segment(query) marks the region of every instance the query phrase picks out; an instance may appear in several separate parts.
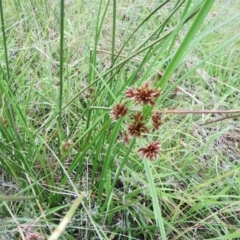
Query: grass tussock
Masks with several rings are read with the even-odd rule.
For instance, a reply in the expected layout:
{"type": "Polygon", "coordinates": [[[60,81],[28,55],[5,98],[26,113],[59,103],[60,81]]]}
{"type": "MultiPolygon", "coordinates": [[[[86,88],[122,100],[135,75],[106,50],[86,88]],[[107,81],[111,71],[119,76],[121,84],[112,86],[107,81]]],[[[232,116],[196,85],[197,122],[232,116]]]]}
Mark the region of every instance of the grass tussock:
{"type": "Polygon", "coordinates": [[[1,24],[0,79],[0,169],[1,173],[0,190],[1,239],[174,239],[240,239],[239,224],[239,176],[240,136],[239,119],[240,115],[239,72],[239,4],[234,1],[191,0],[183,1],[104,1],[26,1],[0,1],[1,24]]]}

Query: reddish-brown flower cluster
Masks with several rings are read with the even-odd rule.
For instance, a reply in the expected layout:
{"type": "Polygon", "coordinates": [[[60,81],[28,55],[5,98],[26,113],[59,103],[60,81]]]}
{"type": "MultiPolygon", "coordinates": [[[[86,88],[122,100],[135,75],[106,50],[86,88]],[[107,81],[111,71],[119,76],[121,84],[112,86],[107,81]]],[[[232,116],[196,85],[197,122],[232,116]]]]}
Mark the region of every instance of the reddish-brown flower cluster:
{"type": "Polygon", "coordinates": [[[111,111],[111,115],[112,119],[116,120],[126,115],[128,111],[127,107],[122,103],[118,103],[120,104],[117,104],[113,107],[111,111]]]}
{"type": "Polygon", "coordinates": [[[133,115],[133,121],[128,127],[128,132],[129,132],[131,136],[138,137],[140,137],[142,133],[146,133],[148,130],[143,120],[143,116],[142,113],[137,113],[133,115]]]}
{"type": "MultiPolygon", "coordinates": [[[[154,106],[156,101],[160,94],[160,92],[158,89],[151,87],[150,82],[145,82],[142,86],[135,88],[130,88],[125,92],[125,96],[129,99],[133,101],[138,104],[145,105],[149,105],[154,106]]],[[[149,131],[148,127],[146,125],[143,113],[139,112],[132,115],[133,120],[129,125],[126,132],[123,137],[123,143],[127,145],[129,144],[129,137],[140,137],[149,131]]],[[[156,142],[151,143],[147,145],[148,146],[143,147],[138,150],[142,157],[150,160],[151,161],[157,158],[160,148],[160,144],[156,142]]],[[[126,115],[128,110],[124,103],[119,103],[112,107],[111,112],[111,117],[114,121],[126,115]]],[[[158,130],[162,124],[161,114],[155,112],[151,116],[152,123],[153,129],[158,130]]]]}
{"type": "Polygon", "coordinates": [[[151,117],[152,119],[153,124],[153,128],[156,130],[158,130],[161,125],[162,125],[162,121],[161,116],[159,113],[153,113],[151,117]]]}
{"type": "Polygon", "coordinates": [[[126,91],[125,96],[130,99],[131,99],[134,101],[139,104],[145,105],[149,105],[153,106],[155,104],[156,98],[160,96],[160,91],[157,89],[151,88],[150,84],[151,83],[147,82],[140,87],[133,89],[134,88],[130,88],[126,91]]]}
{"type": "Polygon", "coordinates": [[[151,161],[157,158],[159,150],[160,150],[160,144],[156,142],[155,142],[153,143],[152,143],[143,148],[141,148],[138,150],[141,154],[142,157],[145,158],[149,159],[151,161]]]}
{"type": "Polygon", "coordinates": [[[142,113],[139,112],[133,115],[133,122],[129,125],[128,130],[129,134],[132,136],[137,137],[141,136],[142,133],[144,133],[148,132],[148,130],[144,122],[144,119],[142,113]]]}

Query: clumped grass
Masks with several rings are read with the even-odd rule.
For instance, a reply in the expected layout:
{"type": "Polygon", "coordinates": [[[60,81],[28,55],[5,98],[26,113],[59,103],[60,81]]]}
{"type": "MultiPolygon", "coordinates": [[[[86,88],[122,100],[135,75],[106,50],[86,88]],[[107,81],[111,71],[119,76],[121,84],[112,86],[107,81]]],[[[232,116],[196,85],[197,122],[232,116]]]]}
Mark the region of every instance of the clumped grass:
{"type": "Polygon", "coordinates": [[[239,4],[234,1],[191,0],[183,1],[151,1],[147,0],[133,1],[45,1],[0,1],[1,12],[0,93],[0,156],[1,172],[0,193],[1,235],[3,239],[176,239],[240,239],[239,226],[239,157],[240,153],[239,104],[239,29],[239,4]],[[234,113],[229,110],[239,110],[234,113]]]}

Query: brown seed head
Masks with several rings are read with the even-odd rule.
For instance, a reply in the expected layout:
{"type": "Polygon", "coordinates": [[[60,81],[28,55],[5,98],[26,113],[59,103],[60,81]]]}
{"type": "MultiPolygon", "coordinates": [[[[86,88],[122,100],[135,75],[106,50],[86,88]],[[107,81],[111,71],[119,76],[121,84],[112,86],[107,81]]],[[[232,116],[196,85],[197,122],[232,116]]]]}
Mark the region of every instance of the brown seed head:
{"type": "Polygon", "coordinates": [[[127,114],[128,110],[126,106],[122,103],[118,103],[120,104],[116,104],[115,107],[114,105],[111,111],[111,116],[113,120],[117,120],[121,117],[125,116],[127,114]]]}
{"type": "Polygon", "coordinates": [[[158,130],[161,125],[162,125],[162,121],[161,116],[159,113],[153,113],[151,117],[152,118],[153,126],[155,130],[158,130]]]}
{"type": "Polygon", "coordinates": [[[149,82],[144,83],[142,86],[135,89],[131,88],[128,89],[125,94],[126,97],[131,99],[135,102],[142,105],[149,105],[153,106],[155,104],[156,98],[160,96],[160,91],[151,87],[149,82]]]}
{"type": "Polygon", "coordinates": [[[157,158],[159,150],[160,150],[160,144],[156,142],[152,143],[143,148],[141,148],[138,150],[141,154],[141,157],[149,159],[151,161],[157,158]]]}
{"type": "Polygon", "coordinates": [[[143,115],[140,113],[135,113],[137,114],[133,115],[133,119],[134,119],[132,123],[128,126],[128,131],[131,136],[137,137],[141,136],[141,134],[148,132],[148,129],[145,124],[143,120],[143,115]]]}

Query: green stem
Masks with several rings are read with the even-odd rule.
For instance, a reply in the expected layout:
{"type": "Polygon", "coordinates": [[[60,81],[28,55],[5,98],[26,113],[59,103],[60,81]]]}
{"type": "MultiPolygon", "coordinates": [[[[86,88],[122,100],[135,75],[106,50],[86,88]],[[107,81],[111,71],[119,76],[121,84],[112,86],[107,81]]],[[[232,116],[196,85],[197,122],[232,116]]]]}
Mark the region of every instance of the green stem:
{"type": "Polygon", "coordinates": [[[143,159],[145,169],[147,177],[149,188],[150,193],[152,200],[153,207],[155,216],[156,223],[160,231],[161,235],[161,239],[165,240],[167,239],[164,224],[164,220],[162,216],[162,212],[161,209],[159,202],[159,198],[156,191],[154,180],[153,178],[149,160],[147,159],[143,159]]]}
{"type": "MultiPolygon", "coordinates": [[[[7,74],[7,82],[10,83],[10,73],[8,57],[7,45],[7,41],[5,31],[5,26],[3,12],[2,0],[0,0],[0,8],[1,22],[1,26],[3,38],[3,42],[5,55],[6,68],[7,74]]],[[[16,137],[16,141],[19,146],[21,143],[18,132],[17,133],[17,128],[16,126],[14,113],[11,105],[10,105],[8,100],[6,101],[7,109],[7,113],[9,116],[10,121],[15,135],[16,137]]]]}
{"type": "Polygon", "coordinates": [[[3,13],[2,0],[0,0],[0,9],[1,21],[1,25],[3,37],[3,41],[5,56],[6,67],[7,73],[7,78],[9,82],[10,79],[10,72],[8,62],[8,56],[7,45],[6,40],[5,27],[3,13]]]}
{"type": "Polygon", "coordinates": [[[64,51],[63,46],[64,48],[64,0],[61,0],[60,7],[60,79],[59,98],[59,104],[58,127],[58,138],[59,160],[61,157],[61,141],[62,123],[62,108],[63,90],[63,70],[64,58],[63,60],[64,51]]]}
{"type": "Polygon", "coordinates": [[[113,64],[114,60],[115,43],[116,25],[116,0],[113,0],[113,19],[112,34],[112,50],[111,55],[112,53],[111,58],[111,64],[113,64]]]}

